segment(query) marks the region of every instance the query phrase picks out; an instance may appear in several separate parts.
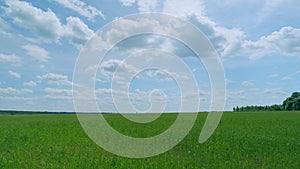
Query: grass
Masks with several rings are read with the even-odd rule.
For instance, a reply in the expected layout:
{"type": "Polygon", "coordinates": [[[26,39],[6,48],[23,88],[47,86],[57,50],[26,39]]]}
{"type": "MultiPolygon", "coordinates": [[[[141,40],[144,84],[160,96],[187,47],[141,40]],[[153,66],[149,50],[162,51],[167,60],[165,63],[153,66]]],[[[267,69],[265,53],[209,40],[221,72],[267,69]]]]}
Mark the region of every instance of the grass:
{"type": "MultiPolygon", "coordinates": [[[[126,158],[114,155],[107,152],[95,144],[87,137],[74,114],[48,115],[33,114],[31,115],[0,115],[0,168],[125,168],[222,168],[300,168],[300,112],[249,112],[247,113],[224,113],[221,122],[219,126],[211,138],[203,144],[198,144],[198,138],[206,117],[207,113],[200,113],[194,126],[186,138],[179,144],[171,150],[158,156],[142,159],[134,159],[126,158]]],[[[122,116],[109,114],[104,116],[110,124],[117,130],[134,137],[148,137],[166,130],[176,118],[177,114],[167,114],[163,115],[157,120],[148,124],[135,124],[125,119],[122,116]]]]}

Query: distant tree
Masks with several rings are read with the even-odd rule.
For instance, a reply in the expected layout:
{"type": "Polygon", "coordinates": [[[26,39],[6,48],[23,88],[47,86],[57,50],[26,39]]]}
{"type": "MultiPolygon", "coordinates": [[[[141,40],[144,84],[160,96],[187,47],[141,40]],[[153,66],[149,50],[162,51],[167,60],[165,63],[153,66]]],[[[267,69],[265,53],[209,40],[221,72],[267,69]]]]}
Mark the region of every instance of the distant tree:
{"type": "Polygon", "coordinates": [[[237,111],[280,111],[284,110],[289,111],[296,110],[300,110],[300,92],[293,92],[291,96],[285,99],[281,105],[277,105],[277,104],[269,106],[270,105],[263,106],[259,106],[255,105],[239,107],[238,106],[232,110],[237,111]]]}
{"type": "Polygon", "coordinates": [[[294,98],[298,98],[300,96],[300,92],[295,92],[293,93],[292,93],[291,97],[294,98]]]}
{"type": "Polygon", "coordinates": [[[238,112],[239,111],[239,107],[237,106],[238,107],[234,107],[233,110],[234,112],[238,112]]]}
{"type": "Polygon", "coordinates": [[[294,99],[293,108],[295,110],[300,110],[300,96],[298,96],[298,97],[294,99]]]}
{"type": "Polygon", "coordinates": [[[282,110],[282,106],[280,105],[275,104],[275,105],[270,106],[270,110],[273,111],[281,111],[282,110]]]}
{"type": "Polygon", "coordinates": [[[285,110],[290,111],[295,109],[293,108],[294,106],[293,107],[294,104],[292,100],[291,101],[287,101],[286,105],[285,106],[285,110]]]}
{"type": "Polygon", "coordinates": [[[283,106],[284,110],[289,110],[287,111],[296,110],[300,110],[300,92],[293,92],[295,93],[291,93],[293,94],[285,100],[284,99],[283,106]]]}

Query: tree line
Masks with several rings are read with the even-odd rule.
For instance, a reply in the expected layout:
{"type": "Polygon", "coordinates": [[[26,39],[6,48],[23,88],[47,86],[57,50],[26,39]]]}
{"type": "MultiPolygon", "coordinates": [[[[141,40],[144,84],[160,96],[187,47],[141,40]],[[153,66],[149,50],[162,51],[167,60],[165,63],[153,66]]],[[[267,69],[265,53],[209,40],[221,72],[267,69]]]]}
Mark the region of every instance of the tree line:
{"type": "Polygon", "coordinates": [[[300,110],[300,92],[293,92],[292,95],[284,100],[283,103],[278,105],[278,104],[263,106],[257,106],[251,105],[253,106],[234,107],[233,110],[234,112],[247,111],[287,111],[300,110]]]}

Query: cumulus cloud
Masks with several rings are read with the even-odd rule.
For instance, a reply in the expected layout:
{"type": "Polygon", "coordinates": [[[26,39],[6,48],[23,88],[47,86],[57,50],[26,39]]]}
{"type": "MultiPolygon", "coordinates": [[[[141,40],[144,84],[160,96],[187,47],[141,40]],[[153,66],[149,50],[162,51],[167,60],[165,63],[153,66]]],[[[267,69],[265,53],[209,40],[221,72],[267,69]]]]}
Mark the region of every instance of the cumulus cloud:
{"type": "Polygon", "coordinates": [[[271,74],[267,77],[270,78],[275,78],[279,76],[279,74],[273,73],[275,74],[271,74]]]}
{"type": "Polygon", "coordinates": [[[99,16],[105,19],[103,12],[92,6],[87,5],[84,1],[78,0],[51,0],[60,4],[66,8],[70,9],[87,18],[92,21],[96,20],[95,19],[95,17],[99,16]]]}
{"type": "Polygon", "coordinates": [[[44,75],[38,76],[37,77],[38,79],[42,81],[44,81],[50,84],[62,85],[66,85],[68,86],[72,85],[72,82],[68,80],[68,76],[59,74],[49,73],[44,75]]]}
{"type": "Polygon", "coordinates": [[[21,59],[20,57],[13,54],[8,55],[6,54],[1,54],[0,52],[0,62],[4,63],[8,63],[14,66],[19,66],[21,63],[21,59]]]}
{"type": "Polygon", "coordinates": [[[25,82],[24,81],[23,86],[33,87],[36,87],[37,83],[36,85],[36,82],[32,81],[27,81],[29,82],[25,82]]]}
{"type": "Polygon", "coordinates": [[[48,62],[48,60],[50,57],[49,58],[48,53],[45,49],[35,45],[25,45],[21,47],[26,51],[26,54],[32,57],[36,60],[42,62],[48,62]]]}
{"type": "MultiPolygon", "coordinates": [[[[71,43],[77,47],[79,47],[85,43],[94,33],[83,21],[76,17],[67,17],[65,25],[61,23],[59,19],[53,11],[49,8],[45,11],[32,5],[31,3],[23,1],[15,0],[5,0],[6,6],[2,6],[5,12],[6,16],[12,19],[13,24],[25,29],[29,30],[39,41],[48,43],[53,42],[58,42],[62,37],[66,37],[71,43]]],[[[59,1],[63,3],[77,5],[79,11],[84,9],[90,12],[82,12],[83,15],[88,17],[92,19],[94,17],[101,14],[97,10],[90,6],[88,6],[84,3],[80,1],[76,0],[70,0],[68,1],[59,1]]],[[[38,47],[38,51],[44,54],[38,57],[41,61],[45,62],[48,58],[47,53],[42,49],[38,47]]],[[[0,27],[6,26],[7,29],[7,25],[4,21],[0,20],[0,27]]],[[[32,48],[34,46],[29,46],[25,45],[25,49],[32,48]]],[[[37,55],[30,52],[32,57],[37,57],[37,55]]],[[[37,49],[37,46],[34,47],[37,49]]]]}
{"type": "Polygon", "coordinates": [[[243,90],[230,90],[232,91],[227,91],[226,98],[230,100],[239,99],[244,99],[245,98],[244,94],[245,96],[245,91],[243,90]]]}
{"type": "Polygon", "coordinates": [[[281,88],[268,88],[264,89],[261,93],[262,94],[274,94],[284,96],[288,94],[287,92],[283,91],[283,89],[281,88]]]}
{"type": "Polygon", "coordinates": [[[265,3],[263,7],[259,13],[258,15],[258,19],[257,19],[260,24],[266,17],[267,17],[272,13],[275,11],[276,11],[277,7],[279,7],[281,3],[286,2],[282,0],[265,0],[265,3]]]}
{"type": "Polygon", "coordinates": [[[269,35],[263,36],[256,41],[251,40],[247,40],[244,32],[238,28],[234,28],[230,29],[223,27],[219,26],[214,22],[205,16],[201,16],[197,15],[188,17],[190,21],[203,31],[209,38],[216,49],[222,57],[227,57],[246,56],[252,59],[258,59],[276,53],[285,56],[300,56],[300,29],[295,28],[291,27],[284,27],[277,31],[273,32],[269,35]]]}
{"type": "Polygon", "coordinates": [[[12,71],[8,71],[9,75],[16,78],[21,78],[21,75],[19,73],[12,71]]]}
{"type": "Polygon", "coordinates": [[[244,81],[243,80],[242,85],[247,87],[248,86],[252,86],[256,84],[252,81],[244,81]]]}
{"type": "Polygon", "coordinates": [[[45,87],[44,92],[48,94],[44,97],[50,99],[61,99],[65,100],[68,99],[72,99],[72,91],[71,89],[67,89],[53,88],[46,88],[45,87]]]}
{"type": "Polygon", "coordinates": [[[3,7],[4,10],[6,15],[11,18],[13,23],[32,32],[39,39],[43,41],[48,42],[58,41],[62,32],[61,25],[61,24],[58,18],[52,10],[48,8],[46,12],[38,8],[34,7],[31,3],[23,1],[15,0],[6,0],[5,2],[7,6],[8,7],[3,7]]]}
{"type": "Polygon", "coordinates": [[[92,66],[86,69],[87,72],[96,72],[100,75],[98,76],[108,77],[112,77],[112,76],[117,70],[118,69],[124,74],[133,74],[137,73],[138,70],[132,65],[130,65],[126,63],[122,63],[122,60],[112,59],[105,61],[100,64],[99,66],[97,65],[92,66]],[[98,67],[98,71],[97,69],[98,67]]]}
{"type": "Polygon", "coordinates": [[[177,16],[186,16],[190,15],[205,16],[205,6],[202,0],[188,0],[184,1],[176,0],[165,0],[163,6],[164,6],[163,11],[164,12],[177,16]]]}
{"type": "Polygon", "coordinates": [[[140,112],[149,111],[149,108],[151,108],[152,112],[161,112],[157,110],[163,106],[159,106],[166,101],[165,98],[165,93],[164,93],[159,89],[154,89],[147,91],[142,90],[140,89],[136,89],[132,91],[128,91],[120,90],[105,88],[100,88],[95,90],[95,92],[97,96],[97,100],[100,104],[102,109],[106,111],[110,111],[114,110],[115,105],[118,105],[119,111],[122,111],[122,113],[131,112],[140,112]],[[126,103],[130,103],[131,104],[126,104],[126,103]],[[114,97],[111,96],[113,95],[114,97]]]}
{"type": "Polygon", "coordinates": [[[122,61],[120,60],[113,59],[106,61],[101,64],[100,67],[101,72],[105,75],[112,75],[110,74],[116,72],[117,68],[121,71],[119,72],[133,74],[137,73],[137,69],[132,65],[130,65],[126,63],[122,63],[122,61]]]}
{"type": "Polygon", "coordinates": [[[32,90],[26,89],[18,89],[10,87],[6,88],[0,88],[0,95],[6,96],[9,95],[19,95],[28,93],[32,93],[32,90]]]}
{"type": "Polygon", "coordinates": [[[137,4],[138,8],[139,11],[142,12],[157,12],[157,6],[158,8],[159,1],[155,0],[119,0],[122,4],[124,6],[129,7],[135,4],[137,4]]]}
{"type": "Polygon", "coordinates": [[[69,39],[72,44],[78,47],[79,47],[84,44],[87,40],[91,38],[94,33],[93,30],[89,29],[88,27],[83,21],[76,17],[68,17],[66,20],[67,22],[65,26],[64,25],[65,31],[65,36],[69,39]]]}
{"type": "MultiPolygon", "coordinates": [[[[182,1],[176,0],[167,0],[160,4],[163,8],[159,10],[158,6],[159,2],[157,1],[137,0],[137,4],[140,12],[154,12],[161,11],[165,13],[173,15],[173,16],[182,17],[190,22],[199,28],[212,42],[212,43],[222,57],[229,57],[237,52],[241,47],[243,41],[245,37],[245,33],[238,28],[227,28],[220,26],[208,17],[206,15],[206,10],[205,5],[203,1],[195,0],[182,1]]],[[[179,47],[172,43],[168,46],[179,47]]],[[[188,34],[186,36],[194,36],[188,34]]],[[[184,55],[188,53],[184,53],[180,52],[184,55]]],[[[178,51],[182,51],[180,48],[178,51]]]]}
{"type": "Polygon", "coordinates": [[[255,41],[245,41],[241,52],[246,54],[251,57],[249,58],[255,59],[260,58],[264,56],[268,56],[275,53],[278,53],[285,56],[296,56],[300,57],[300,29],[295,28],[291,27],[282,27],[281,30],[273,32],[273,33],[267,36],[262,36],[259,40],[255,41]]]}
{"type": "Polygon", "coordinates": [[[129,7],[133,5],[133,3],[134,5],[136,1],[134,0],[120,0],[120,2],[121,2],[123,6],[129,7]]]}
{"type": "Polygon", "coordinates": [[[43,90],[47,93],[54,94],[61,94],[62,93],[67,95],[71,95],[72,94],[72,90],[66,89],[52,88],[46,88],[43,90]]]}
{"type": "MultiPolygon", "coordinates": [[[[284,27],[279,30],[274,32],[267,36],[263,36],[256,41],[251,40],[247,40],[244,32],[238,28],[228,28],[220,26],[206,15],[206,9],[204,1],[192,0],[185,1],[167,0],[160,4],[157,1],[137,0],[136,3],[139,7],[140,12],[162,11],[162,12],[185,18],[196,26],[207,35],[216,49],[222,57],[226,57],[247,56],[252,59],[256,59],[276,53],[286,56],[300,56],[300,29],[289,27],[284,27]],[[163,6],[159,8],[158,6],[163,6]]],[[[283,1],[279,0],[272,1],[266,0],[264,6],[259,14],[259,20],[262,20],[275,10],[283,1]]]]}
{"type": "Polygon", "coordinates": [[[165,71],[163,70],[146,70],[146,71],[145,75],[146,74],[148,78],[162,80],[169,81],[173,80],[171,75],[170,72],[169,73],[166,69],[165,71]]]}
{"type": "Polygon", "coordinates": [[[139,11],[142,12],[152,12],[156,10],[158,4],[158,0],[137,0],[137,3],[139,7],[139,11]]]}
{"type": "Polygon", "coordinates": [[[294,77],[295,76],[300,74],[300,70],[299,70],[295,72],[287,75],[281,78],[281,80],[292,80],[294,77]]]}
{"type": "Polygon", "coordinates": [[[104,61],[99,65],[95,65],[88,67],[85,71],[88,73],[96,73],[97,71],[96,77],[91,77],[92,79],[100,82],[108,82],[112,80],[112,78],[117,79],[118,84],[119,83],[122,83],[126,78],[128,76],[131,74],[136,74],[138,71],[138,69],[134,66],[126,63],[121,60],[115,59],[109,59],[111,60],[104,61]],[[118,73],[116,73],[117,71],[118,69],[118,73]]]}
{"type": "Polygon", "coordinates": [[[0,17],[0,34],[6,35],[10,35],[11,29],[10,25],[4,20],[0,17]]]}
{"type": "Polygon", "coordinates": [[[166,69],[161,69],[153,70],[149,69],[151,70],[146,70],[145,73],[147,76],[147,78],[153,79],[161,81],[165,81],[180,80],[178,79],[183,80],[188,80],[189,78],[189,77],[183,74],[179,74],[178,72],[172,72],[166,69]]]}
{"type": "Polygon", "coordinates": [[[121,82],[123,78],[128,76],[129,74],[133,75],[137,74],[136,78],[143,79],[151,79],[161,81],[171,81],[175,79],[187,80],[190,78],[184,74],[181,74],[177,72],[173,72],[167,69],[151,69],[141,70],[136,67],[121,60],[114,59],[110,59],[101,63],[99,66],[97,65],[92,66],[86,69],[87,72],[91,72],[92,73],[97,71],[97,76],[98,80],[102,82],[106,81],[113,76],[121,82]],[[114,74],[118,71],[116,70],[119,69],[118,74],[114,74]]]}
{"type": "Polygon", "coordinates": [[[184,16],[187,20],[193,24],[203,32],[211,42],[215,48],[222,57],[232,57],[240,49],[246,36],[244,32],[238,28],[228,28],[220,26],[215,22],[205,15],[205,9],[203,6],[204,9],[200,10],[200,12],[192,12],[188,10],[186,12],[182,12],[181,16],[184,16]]]}

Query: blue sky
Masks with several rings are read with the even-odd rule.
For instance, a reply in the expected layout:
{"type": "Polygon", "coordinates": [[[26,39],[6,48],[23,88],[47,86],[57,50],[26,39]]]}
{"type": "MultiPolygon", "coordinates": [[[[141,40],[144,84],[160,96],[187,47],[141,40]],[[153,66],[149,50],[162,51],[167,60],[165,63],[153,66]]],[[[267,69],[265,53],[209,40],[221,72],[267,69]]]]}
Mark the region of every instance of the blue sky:
{"type": "MultiPolygon", "coordinates": [[[[300,1],[292,0],[227,0],[223,1],[209,0],[189,0],[185,1],[169,0],[164,1],[152,0],[113,0],[109,1],[50,0],[38,1],[0,0],[0,35],[1,39],[0,52],[0,109],[34,110],[47,111],[74,111],[72,99],[72,78],[76,60],[86,41],[90,39],[97,30],[115,19],[131,14],[142,12],[161,12],[185,19],[192,23],[205,33],[221,57],[225,72],[227,87],[225,110],[231,110],[233,106],[279,104],[294,91],[299,91],[300,66],[300,1]]],[[[116,48],[125,48],[121,57],[117,51],[112,50],[103,61],[97,74],[96,83],[98,102],[102,111],[115,111],[111,96],[110,80],[107,80],[129,51],[144,48],[149,44],[153,47],[158,47],[159,42],[167,42],[165,49],[172,48],[193,71],[199,87],[199,91],[190,92],[201,96],[200,110],[208,110],[211,97],[208,75],[200,61],[191,56],[191,52],[177,42],[155,35],[148,35],[144,37],[137,37],[121,42],[116,48]]],[[[174,72],[165,73],[154,69],[141,72],[138,78],[133,80],[129,90],[131,102],[142,112],[147,110],[150,104],[148,98],[149,93],[154,93],[158,102],[163,97],[174,98],[167,101],[166,111],[176,111],[180,109],[177,102],[179,94],[176,84],[170,75],[176,76],[174,72]]],[[[129,71],[133,68],[129,65],[123,65],[122,69],[129,71]]],[[[116,92],[121,98],[124,94],[121,90],[116,92]]]]}

